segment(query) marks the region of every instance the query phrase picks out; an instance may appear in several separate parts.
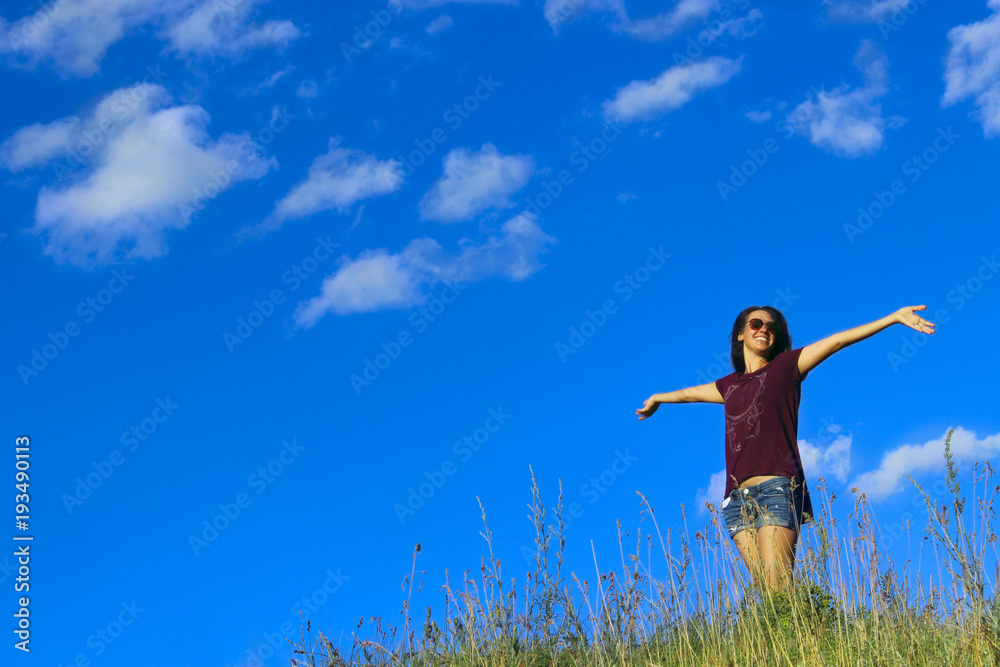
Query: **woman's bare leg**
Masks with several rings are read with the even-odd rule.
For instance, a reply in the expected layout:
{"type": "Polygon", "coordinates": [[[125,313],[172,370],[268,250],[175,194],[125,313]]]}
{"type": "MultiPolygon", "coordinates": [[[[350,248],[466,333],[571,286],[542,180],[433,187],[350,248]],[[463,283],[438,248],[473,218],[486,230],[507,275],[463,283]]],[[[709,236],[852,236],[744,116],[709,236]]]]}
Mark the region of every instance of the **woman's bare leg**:
{"type": "Polygon", "coordinates": [[[757,530],[756,549],[763,569],[762,576],[763,581],[773,590],[785,588],[790,586],[794,564],[796,545],[798,534],[795,530],[779,526],[763,526],[757,530]]]}
{"type": "Polygon", "coordinates": [[[759,575],[760,561],[755,530],[750,529],[740,531],[733,536],[734,542],[754,580],[758,579],[759,575]]]}

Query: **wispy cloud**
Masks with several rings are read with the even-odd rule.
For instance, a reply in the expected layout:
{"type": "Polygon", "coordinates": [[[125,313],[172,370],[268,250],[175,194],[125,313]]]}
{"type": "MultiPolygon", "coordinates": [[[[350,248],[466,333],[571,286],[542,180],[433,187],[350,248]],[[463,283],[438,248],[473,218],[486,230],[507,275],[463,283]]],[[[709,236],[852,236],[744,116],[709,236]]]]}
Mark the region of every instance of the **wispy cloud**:
{"type": "Polygon", "coordinates": [[[860,22],[876,22],[888,18],[908,5],[913,0],[868,0],[864,1],[852,0],[825,0],[828,15],[831,19],[838,20],[860,22]]]}
{"type": "Polygon", "coordinates": [[[189,54],[201,57],[216,56],[238,59],[251,50],[267,47],[282,48],[301,36],[301,31],[289,20],[271,20],[258,24],[249,20],[251,13],[263,0],[205,0],[187,13],[171,21],[165,31],[170,49],[180,54],[189,54]]]}
{"type": "Polygon", "coordinates": [[[142,26],[151,25],[162,29],[162,37],[168,41],[167,49],[180,55],[215,56],[237,59],[249,50],[264,47],[282,47],[302,34],[290,21],[268,21],[259,25],[249,20],[252,10],[263,0],[60,0],[47,3],[33,13],[10,24],[0,17],[0,51],[25,66],[33,67],[42,62],[50,63],[61,72],[78,76],[90,76],[98,72],[104,55],[111,46],[142,26]]]}
{"type": "Polygon", "coordinates": [[[255,86],[249,87],[245,89],[245,93],[250,94],[257,95],[266,90],[274,87],[276,83],[293,71],[296,68],[293,66],[288,66],[271,74],[263,81],[255,86]]]}
{"type": "Polygon", "coordinates": [[[300,84],[296,91],[296,96],[303,98],[311,98],[309,99],[317,98],[319,94],[319,87],[316,81],[311,79],[305,79],[300,84]]]}
{"type": "Polygon", "coordinates": [[[690,101],[697,93],[719,86],[733,77],[741,70],[743,56],[736,60],[715,56],[701,62],[671,67],[655,78],[647,81],[634,81],[619,89],[613,99],[603,102],[604,114],[610,121],[629,122],[652,119],[682,106],[690,101]]]}
{"type": "Polygon", "coordinates": [[[883,145],[885,129],[896,129],[906,120],[897,116],[883,118],[881,106],[876,100],[888,93],[888,58],[874,42],[866,39],[861,44],[854,58],[854,65],[863,73],[864,86],[854,88],[844,84],[828,92],[824,90],[811,94],[789,114],[786,120],[792,130],[808,138],[812,144],[823,150],[848,158],[874,153],[883,145]]]}
{"type": "Polygon", "coordinates": [[[444,14],[434,19],[427,25],[425,30],[428,34],[433,35],[443,31],[452,26],[454,22],[451,16],[444,14]]]}
{"type": "Polygon", "coordinates": [[[0,52],[15,56],[26,65],[32,66],[42,61],[52,62],[56,68],[64,72],[84,76],[94,75],[98,70],[100,62],[109,47],[120,40],[131,30],[163,14],[170,6],[169,0],[63,0],[58,3],[47,3],[33,13],[18,20],[9,26],[5,20],[0,19],[0,52]]]}
{"type": "MultiPolygon", "coordinates": [[[[638,39],[650,41],[664,40],[693,25],[696,21],[707,18],[722,7],[720,0],[681,0],[668,9],[651,17],[636,19],[629,16],[623,0],[546,0],[543,12],[554,33],[558,33],[562,25],[586,15],[597,15],[605,17],[607,24],[613,31],[631,36],[638,39]]],[[[731,14],[726,14],[726,19],[713,21],[710,29],[713,39],[725,32],[740,38],[755,33],[754,23],[762,18],[761,12],[754,7],[745,17],[728,18],[731,14]]],[[[747,2],[742,8],[746,10],[747,2]]]]}
{"type": "MultiPolygon", "coordinates": [[[[941,437],[922,444],[902,445],[885,453],[878,468],[860,475],[850,483],[849,487],[856,487],[875,501],[884,499],[910,485],[907,474],[915,476],[924,473],[945,471],[944,446],[945,433],[941,437]]],[[[969,465],[996,456],[1000,449],[1000,433],[978,439],[974,432],[956,426],[951,441],[951,448],[955,463],[969,465]]]]}
{"type": "Polygon", "coordinates": [[[769,110],[765,110],[761,112],[753,110],[744,113],[745,117],[755,123],[764,123],[772,117],[772,112],[769,110]]]}
{"type": "Polygon", "coordinates": [[[757,29],[756,25],[758,21],[762,21],[763,15],[759,9],[753,7],[745,17],[734,18],[726,21],[722,21],[716,26],[709,30],[709,34],[721,35],[724,31],[738,38],[745,38],[756,34],[757,29]]]}
{"type": "Polygon", "coordinates": [[[492,143],[485,143],[477,153],[464,148],[453,149],[444,157],[444,174],[419,203],[420,219],[447,222],[469,220],[487,209],[506,209],[515,206],[508,198],[526,185],[535,169],[535,161],[528,155],[502,155],[492,143]]]}
{"type": "Polygon", "coordinates": [[[1000,134],[1000,0],[990,0],[987,4],[994,12],[982,21],[955,27],[948,32],[950,47],[946,57],[944,78],[946,87],[942,100],[942,106],[951,106],[970,97],[975,98],[976,114],[984,129],[985,136],[992,137],[1000,134]]]}
{"type": "Polygon", "coordinates": [[[538,257],[557,241],[541,229],[534,215],[524,211],[503,224],[498,235],[494,234],[478,244],[468,239],[460,240],[461,251],[458,255],[448,254],[436,240],[428,238],[414,239],[401,252],[393,254],[384,249],[368,250],[354,259],[341,257],[336,273],[324,279],[320,295],[300,305],[295,314],[297,325],[309,328],[327,313],[340,315],[381,310],[399,310],[422,304],[427,298],[424,288],[446,280],[453,283],[478,281],[488,277],[502,275],[513,281],[522,281],[545,266],[538,257]]]}
{"type": "Polygon", "coordinates": [[[449,4],[487,4],[516,6],[519,0],[394,0],[400,6],[417,10],[441,6],[449,4]]]}
{"type": "Polygon", "coordinates": [[[78,142],[82,136],[81,121],[78,117],[72,116],[45,124],[39,123],[20,129],[0,146],[0,162],[6,169],[15,172],[44,165],[66,154],[67,148],[78,142]]]}
{"type": "Polygon", "coordinates": [[[724,499],[726,484],[726,471],[723,469],[712,474],[706,487],[699,488],[696,493],[695,503],[699,514],[707,514],[706,502],[710,502],[718,509],[724,499]]]}
{"type": "Polygon", "coordinates": [[[720,0],[681,0],[665,11],[652,17],[635,20],[629,17],[623,0],[546,0],[543,11],[546,19],[557,34],[563,24],[588,14],[606,15],[612,19],[609,25],[613,30],[643,39],[654,40],[663,39],[672,35],[687,27],[699,19],[703,19],[720,7],[720,0]]]}
{"type": "Polygon", "coordinates": [[[0,158],[8,169],[17,170],[41,166],[49,161],[70,155],[60,173],[68,172],[71,185],[43,187],[38,195],[33,232],[47,236],[44,251],[57,259],[88,267],[121,258],[152,258],[166,253],[165,231],[187,227],[193,214],[183,208],[200,197],[207,200],[241,180],[261,178],[277,162],[259,158],[252,150],[249,134],[224,134],[214,142],[205,130],[210,115],[197,105],[172,106],[169,94],[159,85],[141,84],[110,93],[86,118],[70,117],[21,129],[0,146],[0,158]]]}
{"type": "Polygon", "coordinates": [[[851,457],[852,437],[848,435],[840,435],[828,445],[824,446],[811,443],[805,440],[799,440],[798,445],[803,468],[807,480],[823,477],[832,476],[840,482],[845,483],[851,468],[851,457]]]}
{"type": "Polygon", "coordinates": [[[404,183],[402,163],[394,159],[380,160],[374,155],[355,149],[341,147],[342,136],[329,139],[328,151],[314,160],[309,169],[306,179],[294,187],[287,195],[277,202],[274,211],[256,228],[241,230],[241,235],[260,235],[280,227],[285,221],[302,218],[327,210],[347,212],[357,201],[391,193],[399,189],[404,183]]]}
{"type": "Polygon", "coordinates": [[[590,13],[612,13],[620,21],[627,21],[628,17],[622,0],[546,0],[543,9],[544,16],[554,31],[558,32],[559,27],[564,23],[582,15],[590,13]]]}
{"type": "Polygon", "coordinates": [[[638,38],[649,40],[657,40],[664,39],[673,35],[697,21],[708,16],[720,6],[718,0],[682,0],[670,9],[653,17],[636,20],[628,19],[613,27],[617,30],[638,38]]]}

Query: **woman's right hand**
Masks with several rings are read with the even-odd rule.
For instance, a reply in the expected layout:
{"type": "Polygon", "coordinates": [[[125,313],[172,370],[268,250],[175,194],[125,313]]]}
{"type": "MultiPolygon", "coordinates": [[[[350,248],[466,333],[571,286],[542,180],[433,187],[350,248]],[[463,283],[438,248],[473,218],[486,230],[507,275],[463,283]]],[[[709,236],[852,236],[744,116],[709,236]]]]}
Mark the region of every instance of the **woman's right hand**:
{"type": "Polygon", "coordinates": [[[645,400],[643,408],[637,409],[636,412],[640,421],[654,414],[658,408],[660,403],[652,396],[645,400]]]}

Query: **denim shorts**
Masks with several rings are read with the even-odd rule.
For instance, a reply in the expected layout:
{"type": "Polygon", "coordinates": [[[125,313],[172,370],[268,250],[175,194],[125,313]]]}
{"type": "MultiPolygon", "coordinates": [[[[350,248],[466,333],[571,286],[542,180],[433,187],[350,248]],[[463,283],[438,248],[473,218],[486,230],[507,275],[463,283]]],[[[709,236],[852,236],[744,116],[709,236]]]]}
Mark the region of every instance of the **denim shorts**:
{"type": "Polygon", "coordinates": [[[739,531],[770,525],[785,527],[799,532],[802,521],[802,503],[803,495],[801,486],[792,491],[791,486],[793,480],[785,476],[778,476],[743,489],[734,489],[723,502],[722,511],[724,520],[730,536],[734,537],[739,531]]]}

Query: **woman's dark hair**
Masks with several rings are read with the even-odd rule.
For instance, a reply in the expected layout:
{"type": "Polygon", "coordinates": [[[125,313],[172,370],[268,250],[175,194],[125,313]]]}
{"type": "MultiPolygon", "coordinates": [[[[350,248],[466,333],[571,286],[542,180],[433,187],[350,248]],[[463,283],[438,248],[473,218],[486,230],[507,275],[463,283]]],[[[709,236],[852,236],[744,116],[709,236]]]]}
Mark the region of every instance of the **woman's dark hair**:
{"type": "Polygon", "coordinates": [[[792,339],[788,331],[787,323],[782,313],[778,310],[770,306],[752,306],[743,310],[736,319],[730,336],[731,350],[731,362],[735,370],[740,373],[744,373],[746,368],[743,350],[744,343],[738,340],[738,336],[743,332],[751,313],[757,310],[762,310],[768,312],[778,327],[774,334],[775,342],[770,351],[767,358],[768,362],[772,361],[779,353],[792,350],[792,339]]]}

